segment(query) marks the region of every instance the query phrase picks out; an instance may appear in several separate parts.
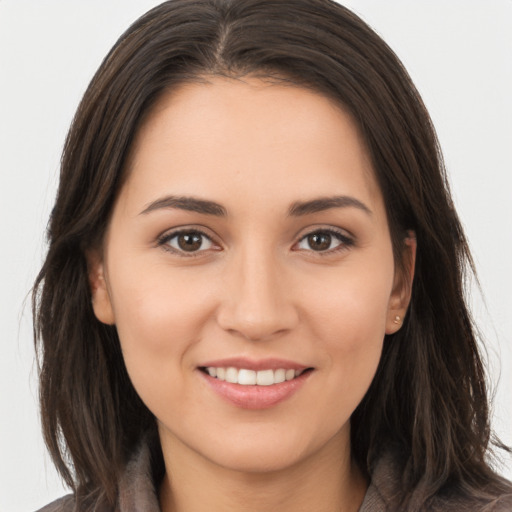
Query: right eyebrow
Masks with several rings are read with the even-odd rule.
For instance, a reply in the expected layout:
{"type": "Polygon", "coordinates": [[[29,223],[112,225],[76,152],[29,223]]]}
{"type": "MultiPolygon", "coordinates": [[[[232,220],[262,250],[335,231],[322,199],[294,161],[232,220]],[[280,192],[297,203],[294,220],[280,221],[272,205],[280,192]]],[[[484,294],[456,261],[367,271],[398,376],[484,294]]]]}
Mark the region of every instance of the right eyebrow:
{"type": "Polygon", "coordinates": [[[223,206],[215,202],[188,196],[171,196],[173,195],[160,198],[148,204],[144,210],[140,214],[147,214],[153,211],[163,209],[179,209],[187,211],[190,211],[202,214],[223,217],[227,216],[227,211],[223,206]]]}
{"type": "Polygon", "coordinates": [[[299,201],[292,204],[289,210],[289,215],[294,216],[302,216],[316,213],[335,208],[343,208],[352,207],[360,210],[371,216],[372,212],[369,207],[355,197],[343,195],[341,196],[321,197],[306,201],[299,201]]]}

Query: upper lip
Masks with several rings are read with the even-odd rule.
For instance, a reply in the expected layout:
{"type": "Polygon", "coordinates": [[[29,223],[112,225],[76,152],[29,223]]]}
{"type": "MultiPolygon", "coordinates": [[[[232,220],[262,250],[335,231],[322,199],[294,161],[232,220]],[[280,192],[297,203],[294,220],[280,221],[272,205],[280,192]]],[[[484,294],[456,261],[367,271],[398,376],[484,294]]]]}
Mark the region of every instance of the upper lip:
{"type": "Polygon", "coordinates": [[[285,369],[304,370],[311,367],[292,361],[283,359],[273,358],[261,359],[257,360],[244,357],[236,357],[232,358],[220,359],[206,362],[200,365],[199,368],[216,367],[225,367],[223,368],[233,367],[239,369],[245,369],[257,371],[272,369],[270,370],[285,369]]]}

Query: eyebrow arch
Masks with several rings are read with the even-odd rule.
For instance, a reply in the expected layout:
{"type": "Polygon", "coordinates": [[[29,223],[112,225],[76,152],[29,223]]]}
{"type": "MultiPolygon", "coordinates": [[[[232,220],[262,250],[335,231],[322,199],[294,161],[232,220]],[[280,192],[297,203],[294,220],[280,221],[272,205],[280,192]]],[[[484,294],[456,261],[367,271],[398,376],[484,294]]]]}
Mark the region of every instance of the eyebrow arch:
{"type": "Polygon", "coordinates": [[[351,207],[359,209],[372,216],[372,211],[363,203],[354,197],[342,195],[343,196],[322,197],[307,201],[294,202],[290,207],[288,212],[290,216],[302,216],[320,212],[334,208],[344,208],[351,207]]]}
{"type": "Polygon", "coordinates": [[[156,200],[150,203],[140,214],[147,214],[153,211],[161,209],[179,209],[209,215],[224,217],[227,215],[226,209],[218,203],[193,197],[183,196],[174,196],[170,195],[156,200]]]}

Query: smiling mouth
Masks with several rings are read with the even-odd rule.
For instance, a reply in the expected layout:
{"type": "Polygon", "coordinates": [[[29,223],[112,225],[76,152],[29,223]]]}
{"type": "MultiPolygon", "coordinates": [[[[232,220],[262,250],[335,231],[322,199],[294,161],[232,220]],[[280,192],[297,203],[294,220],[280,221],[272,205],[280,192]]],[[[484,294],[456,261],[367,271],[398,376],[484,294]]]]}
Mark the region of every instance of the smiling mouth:
{"type": "Polygon", "coordinates": [[[305,373],[313,370],[309,368],[299,370],[279,368],[277,369],[266,369],[257,371],[248,369],[231,367],[201,367],[200,370],[212,377],[218,380],[245,386],[270,386],[293,380],[305,373]]]}

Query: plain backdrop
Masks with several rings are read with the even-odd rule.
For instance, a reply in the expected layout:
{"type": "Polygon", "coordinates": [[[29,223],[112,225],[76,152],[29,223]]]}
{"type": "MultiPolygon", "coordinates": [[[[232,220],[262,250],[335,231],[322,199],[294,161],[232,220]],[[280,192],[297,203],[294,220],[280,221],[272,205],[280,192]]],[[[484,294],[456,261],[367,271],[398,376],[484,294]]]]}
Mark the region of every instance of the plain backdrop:
{"type": "MultiPolygon", "coordinates": [[[[32,341],[29,291],[45,252],[44,231],[55,194],[60,154],[67,129],[87,84],[107,51],[131,22],[159,1],[151,0],[0,0],[0,314],[1,324],[0,363],[0,512],[32,511],[65,492],[44,450],[37,411],[37,374],[32,341]]],[[[378,31],[402,59],[418,87],[433,118],[444,151],[455,202],[471,243],[486,302],[475,287],[470,298],[475,316],[484,334],[492,387],[495,391],[494,427],[503,440],[512,445],[512,267],[512,0],[352,0],[345,2],[378,31]]],[[[512,478],[509,458],[500,471],[512,478]]]]}

